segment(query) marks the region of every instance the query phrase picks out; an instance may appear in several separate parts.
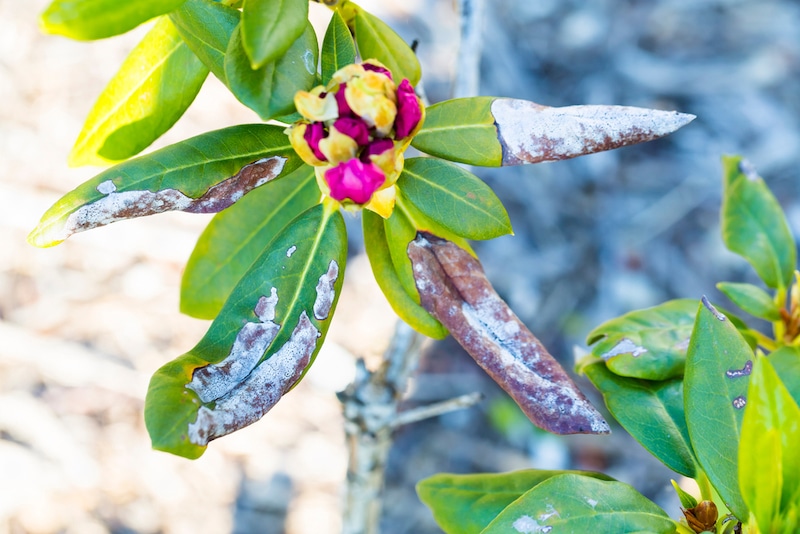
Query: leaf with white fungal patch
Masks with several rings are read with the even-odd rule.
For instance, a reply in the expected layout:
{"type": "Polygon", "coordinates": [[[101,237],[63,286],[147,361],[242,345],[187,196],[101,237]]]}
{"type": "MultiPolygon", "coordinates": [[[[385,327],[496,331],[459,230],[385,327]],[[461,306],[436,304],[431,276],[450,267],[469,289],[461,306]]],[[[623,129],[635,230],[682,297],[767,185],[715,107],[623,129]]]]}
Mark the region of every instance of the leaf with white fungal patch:
{"type": "Polygon", "coordinates": [[[251,124],[231,127],[206,133],[124,162],[103,172],[64,196],[48,210],[27,239],[34,246],[47,247],[60,243],[73,234],[122,220],[174,210],[195,213],[215,213],[227,208],[248,192],[272,180],[288,174],[302,164],[280,126],[251,124]]]}
{"type": "Polygon", "coordinates": [[[413,266],[413,272],[422,306],[443,324],[453,336],[476,361],[514,400],[534,424],[548,431],[559,434],[588,433],[606,433],[610,431],[608,424],[580,391],[564,370],[497,294],[486,277],[479,262],[467,252],[450,242],[429,234],[420,234],[409,244],[407,252],[413,266]]]}
{"type": "Polygon", "coordinates": [[[482,166],[504,166],[561,160],[657,139],[675,131],[693,120],[693,115],[665,111],[623,106],[585,105],[562,107],[550,107],[523,100],[491,97],[475,97],[443,101],[427,108],[425,124],[412,141],[414,147],[426,153],[453,161],[482,166]]]}
{"type": "Polygon", "coordinates": [[[684,382],[684,405],[689,435],[698,463],[733,514],[744,522],[748,517],[748,508],[742,498],[738,480],[738,450],[744,410],[747,403],[747,391],[754,358],[754,352],[728,318],[718,310],[704,297],[698,311],[687,354],[684,382]]]}
{"type": "Polygon", "coordinates": [[[154,448],[189,458],[199,457],[210,441],[255,422],[269,410],[301,379],[312,363],[324,340],[341,290],[346,258],[346,233],[342,215],[319,204],[298,217],[271,242],[240,281],[203,338],[193,349],[159,369],[151,380],[145,404],[145,420],[154,448]]]}

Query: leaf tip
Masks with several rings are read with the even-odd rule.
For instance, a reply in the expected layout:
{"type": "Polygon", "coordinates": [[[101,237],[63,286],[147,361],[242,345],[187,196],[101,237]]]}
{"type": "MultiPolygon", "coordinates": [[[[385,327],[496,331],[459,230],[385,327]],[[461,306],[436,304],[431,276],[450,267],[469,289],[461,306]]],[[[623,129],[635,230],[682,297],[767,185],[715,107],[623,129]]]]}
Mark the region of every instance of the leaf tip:
{"type": "Polygon", "coordinates": [[[713,306],[705,295],[701,299],[703,306],[707,308],[718,320],[722,321],[726,321],[726,316],[720,312],[713,306]]]}

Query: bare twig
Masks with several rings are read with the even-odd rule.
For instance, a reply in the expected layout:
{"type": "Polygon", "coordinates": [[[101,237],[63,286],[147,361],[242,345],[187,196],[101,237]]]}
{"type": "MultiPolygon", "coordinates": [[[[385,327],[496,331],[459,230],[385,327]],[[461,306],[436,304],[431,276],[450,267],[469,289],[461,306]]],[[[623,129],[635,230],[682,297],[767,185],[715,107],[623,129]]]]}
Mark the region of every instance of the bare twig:
{"type": "Polygon", "coordinates": [[[405,411],[397,415],[393,423],[394,428],[431,418],[462,409],[468,408],[478,403],[484,399],[484,395],[476,391],[472,393],[463,395],[447,400],[405,411]]]}
{"type": "Polygon", "coordinates": [[[458,5],[460,17],[460,41],[453,90],[453,98],[469,97],[477,95],[479,91],[481,53],[483,40],[482,35],[485,6],[485,0],[458,0],[458,5]]]}

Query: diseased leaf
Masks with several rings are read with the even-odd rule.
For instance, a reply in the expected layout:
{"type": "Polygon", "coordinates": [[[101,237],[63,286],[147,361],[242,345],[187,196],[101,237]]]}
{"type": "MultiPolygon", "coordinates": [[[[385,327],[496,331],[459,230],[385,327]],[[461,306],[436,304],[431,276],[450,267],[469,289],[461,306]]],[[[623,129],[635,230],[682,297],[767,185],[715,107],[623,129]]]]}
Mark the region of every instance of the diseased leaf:
{"type": "Polygon", "coordinates": [[[225,53],[232,35],[240,20],[240,11],[212,0],[187,0],[180,8],[170,14],[171,19],[188,47],[211,71],[221,81],[227,84],[224,68],[225,53]]]}
{"type": "Polygon", "coordinates": [[[561,474],[547,479],[534,487],[507,507],[483,530],[482,534],[569,532],[576,533],[606,532],[618,534],[641,532],[653,534],[672,534],[677,526],[662,509],[628,485],[621,482],[601,480],[577,474],[561,474]]]}
{"type": "Polygon", "coordinates": [[[356,57],[356,50],[354,41],[349,29],[339,10],[335,10],[327,29],[323,40],[321,56],[321,64],[322,84],[327,85],[333,74],[338,70],[349,64],[355,63],[356,57]]]}
{"type": "Polygon", "coordinates": [[[443,339],[447,334],[447,330],[412,298],[402,284],[394,266],[384,226],[384,220],[376,214],[368,210],[362,210],[362,216],[365,250],[377,283],[392,308],[398,316],[416,330],[421,333],[435,339],[443,339]]]}
{"type": "Polygon", "coordinates": [[[397,33],[377,17],[359,8],[356,12],[354,21],[355,27],[355,38],[361,58],[365,60],[374,58],[380,61],[392,72],[394,80],[398,84],[404,79],[408,79],[412,85],[416,85],[421,77],[421,69],[415,53],[397,33]]]}
{"type": "Polygon", "coordinates": [[[747,401],[747,388],[754,357],[753,351],[728,318],[711,305],[704,297],[698,312],[687,355],[684,383],[684,405],[690,439],[699,464],[727,506],[740,520],[745,521],[748,516],[748,509],[742,498],[738,483],[738,447],[743,411],[747,401]]]}
{"type": "Polygon", "coordinates": [[[588,334],[586,342],[592,346],[592,354],[606,361],[609,370],[619,375],[650,380],[665,380],[683,374],[686,352],[694,324],[697,310],[697,300],[681,299],[666,302],[657,306],[631,312],[603,323],[588,334]]]}
{"type": "Polygon", "coordinates": [[[724,177],[723,202],[721,216],[722,236],[727,248],[743,257],[749,262],[766,285],[772,288],[787,288],[791,282],[796,263],[795,243],[781,208],[779,204],[764,182],[748,162],[740,157],[723,157],[724,177]]]}
{"type": "Polygon", "coordinates": [[[209,71],[186,45],[168,17],[160,19],[131,53],[96,101],[69,156],[69,165],[103,165],[127,159],[137,154],[166,132],[183,114],[198,93],[209,71]]]}
{"type": "Polygon", "coordinates": [[[748,402],[744,411],[739,448],[739,482],[744,500],[754,516],[760,532],[780,532],[781,517],[800,502],[800,408],[784,385],[768,359],[761,357],[756,360],[748,391],[748,402]]]}
{"type": "Polygon", "coordinates": [[[634,107],[583,105],[556,108],[516,99],[484,97],[448,100],[427,108],[426,121],[422,129],[412,142],[413,146],[428,154],[472,165],[491,166],[505,166],[566,159],[656,139],[673,132],[693,120],[693,115],[634,107]]]}
{"type": "Polygon", "coordinates": [[[234,205],[216,215],[201,235],[188,261],[182,279],[180,308],[183,313],[203,319],[214,319],[233,289],[243,275],[270,242],[295,218],[319,202],[321,194],[316,182],[314,169],[307,165],[303,165],[289,175],[257,188],[234,205]]]}
{"type": "Polygon", "coordinates": [[[269,244],[238,284],[204,337],[192,350],[159,369],[151,380],[145,403],[145,420],[154,448],[190,458],[200,457],[210,441],[258,421],[290,389],[300,380],[312,363],[323,342],[341,290],[346,258],[346,233],[342,216],[338,211],[330,212],[318,205],[297,218],[269,244]]]}
{"type": "Polygon", "coordinates": [[[506,211],[501,202],[487,185],[476,176],[460,167],[442,160],[431,158],[412,158],[407,160],[397,184],[405,197],[430,219],[438,223],[451,232],[463,238],[476,240],[489,239],[512,233],[511,224],[506,211]]]}
{"type": "Polygon", "coordinates": [[[174,210],[196,213],[213,213],[225,209],[251,190],[292,171],[302,163],[292,148],[281,127],[261,124],[240,125],[206,133],[130,160],[104,171],[64,196],[44,214],[39,224],[27,238],[35,246],[46,247],[58,244],[73,234],[121,220],[174,210]]]}
{"type": "Polygon", "coordinates": [[[80,40],[100,39],[124,33],[150,19],[167,13],[179,7],[186,0],[54,0],[42,14],[40,22],[44,31],[80,40]]]}
{"type": "Polygon", "coordinates": [[[781,378],[784,385],[797,403],[800,405],[800,348],[787,346],[784,346],[769,354],[769,358],[772,365],[781,378]]]}
{"type": "Polygon", "coordinates": [[[479,262],[467,252],[450,242],[421,232],[408,247],[408,255],[413,266],[413,274],[423,307],[444,325],[453,336],[476,361],[512,398],[534,424],[548,431],[560,434],[583,433],[609,433],[608,425],[575,385],[558,363],[496,293],[487,279],[479,262]]]}
{"type": "Polygon", "coordinates": [[[259,69],[267,64],[275,61],[288,50],[291,45],[302,35],[308,24],[308,0],[245,0],[243,6],[241,31],[244,50],[249,58],[253,70],[259,69]]]}
{"type": "Polygon", "coordinates": [[[600,480],[614,480],[604,474],[585,471],[554,471],[529,469],[515,472],[495,474],[472,474],[464,475],[440,473],[418,482],[416,489],[421,501],[431,509],[438,524],[447,534],[478,534],[507,507],[528,491],[540,483],[556,475],[571,474],[596,478],[600,480]]]}
{"type": "Polygon", "coordinates": [[[238,100],[254,111],[264,120],[294,112],[294,96],[297,91],[310,89],[315,85],[317,78],[318,45],[313,27],[309,23],[302,34],[279,59],[256,70],[251,69],[250,61],[243,48],[241,36],[241,24],[231,37],[225,60],[225,72],[229,87],[238,100]]]}
{"type": "Polygon", "coordinates": [[[770,295],[760,288],[751,284],[743,283],[721,282],[717,284],[717,288],[730,299],[733,303],[746,312],[756,317],[771,321],[779,321],[781,318],[779,309],[770,295]]]}
{"type": "Polygon", "coordinates": [[[684,413],[683,398],[683,382],[681,377],[663,381],[655,381],[621,377],[609,370],[604,362],[593,358],[588,363],[579,366],[581,370],[603,394],[606,405],[613,416],[641,445],[673,471],[691,478],[696,478],[696,463],[690,442],[684,413]]]}

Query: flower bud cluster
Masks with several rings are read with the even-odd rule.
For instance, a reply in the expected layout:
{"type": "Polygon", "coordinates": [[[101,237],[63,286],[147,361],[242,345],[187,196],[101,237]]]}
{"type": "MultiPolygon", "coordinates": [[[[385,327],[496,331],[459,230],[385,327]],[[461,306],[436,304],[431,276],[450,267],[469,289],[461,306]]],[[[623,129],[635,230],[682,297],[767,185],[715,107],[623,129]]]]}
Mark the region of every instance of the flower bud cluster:
{"type": "Polygon", "coordinates": [[[423,122],[424,108],[407,78],[396,85],[389,70],[375,59],[356,64],[351,64],[334,73],[328,85],[316,87],[309,92],[299,91],[295,96],[295,104],[298,111],[304,118],[287,129],[292,146],[306,163],[315,166],[317,180],[323,193],[341,203],[346,208],[359,209],[364,206],[387,218],[392,213],[395,200],[395,183],[403,167],[403,153],[423,122]]]}

